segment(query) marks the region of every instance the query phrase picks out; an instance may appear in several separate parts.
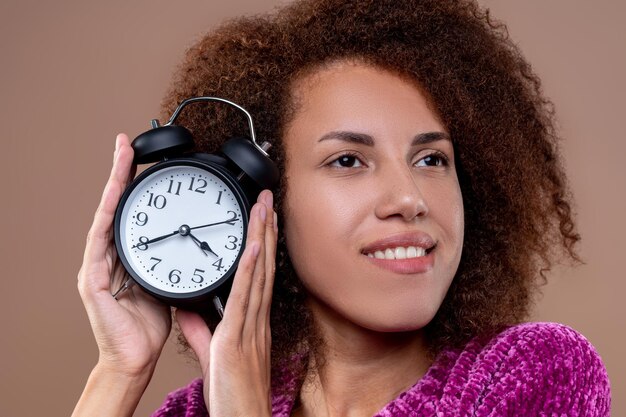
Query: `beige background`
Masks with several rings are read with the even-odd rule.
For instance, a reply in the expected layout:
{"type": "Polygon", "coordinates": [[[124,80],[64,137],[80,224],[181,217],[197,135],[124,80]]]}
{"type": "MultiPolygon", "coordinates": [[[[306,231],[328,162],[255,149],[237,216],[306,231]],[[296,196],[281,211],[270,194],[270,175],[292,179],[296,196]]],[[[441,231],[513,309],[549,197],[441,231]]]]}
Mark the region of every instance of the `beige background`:
{"type": "MultiPolygon", "coordinates": [[[[2,0],[0,7],[0,112],[2,123],[2,241],[2,296],[0,359],[0,416],[69,415],[98,354],[76,288],[76,276],[81,261],[84,239],[110,167],[115,134],[123,130],[133,137],[149,127],[149,120],[158,115],[158,105],[173,70],[185,50],[201,33],[226,17],[270,10],[278,1],[231,0],[227,2],[192,0],[171,1],[155,0],[92,2],[65,0],[53,2],[2,0]]],[[[626,214],[626,143],[623,130],[626,63],[624,50],[626,3],[619,1],[545,0],[507,1],[484,0],[480,3],[491,6],[494,15],[508,23],[510,32],[544,80],[545,90],[556,104],[564,140],[563,147],[567,168],[576,197],[585,266],[574,269],[561,268],[555,272],[532,319],[563,322],[580,331],[594,344],[606,363],[613,386],[613,416],[626,415],[626,367],[623,357],[626,278],[624,273],[626,214]]],[[[196,376],[196,369],[177,353],[173,342],[168,342],[163,358],[136,414],[147,415],[157,407],[166,393],[196,376]]]]}

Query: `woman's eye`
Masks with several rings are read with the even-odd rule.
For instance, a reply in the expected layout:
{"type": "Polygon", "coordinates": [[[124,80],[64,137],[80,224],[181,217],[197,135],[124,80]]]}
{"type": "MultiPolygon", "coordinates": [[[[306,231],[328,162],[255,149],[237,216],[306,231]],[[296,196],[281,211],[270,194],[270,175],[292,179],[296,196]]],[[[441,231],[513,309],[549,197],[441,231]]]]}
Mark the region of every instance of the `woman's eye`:
{"type": "Polygon", "coordinates": [[[359,167],[363,166],[363,165],[357,156],[351,155],[346,154],[339,157],[330,163],[329,165],[333,167],[348,168],[352,168],[359,167]]]}
{"type": "Polygon", "coordinates": [[[443,166],[448,165],[448,158],[443,154],[438,153],[434,153],[426,156],[422,158],[417,162],[416,166],[443,166]]]}

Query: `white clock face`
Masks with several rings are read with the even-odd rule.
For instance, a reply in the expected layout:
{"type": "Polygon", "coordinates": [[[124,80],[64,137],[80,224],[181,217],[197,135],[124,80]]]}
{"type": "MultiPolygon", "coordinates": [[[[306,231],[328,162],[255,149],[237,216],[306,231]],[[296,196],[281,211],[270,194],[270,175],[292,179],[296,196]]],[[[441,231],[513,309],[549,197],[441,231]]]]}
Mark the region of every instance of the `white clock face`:
{"type": "Polygon", "coordinates": [[[202,290],[214,284],[228,272],[237,260],[244,241],[246,217],[235,194],[220,178],[207,170],[193,166],[177,165],[157,170],[143,179],[132,191],[125,202],[121,215],[119,228],[122,250],[129,266],[144,281],[157,289],[168,293],[181,294],[191,293],[202,290]]]}

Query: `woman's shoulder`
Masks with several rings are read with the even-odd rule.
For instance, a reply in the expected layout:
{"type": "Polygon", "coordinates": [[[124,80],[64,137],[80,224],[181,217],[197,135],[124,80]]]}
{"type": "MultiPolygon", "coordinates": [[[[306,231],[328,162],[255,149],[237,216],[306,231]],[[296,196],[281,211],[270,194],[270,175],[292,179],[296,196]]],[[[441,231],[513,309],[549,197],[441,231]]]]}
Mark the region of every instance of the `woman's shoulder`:
{"type": "Polygon", "coordinates": [[[517,359],[531,358],[535,360],[539,358],[552,359],[557,355],[573,355],[572,358],[588,362],[596,362],[600,360],[599,355],[593,345],[579,332],[564,324],[549,322],[528,322],[506,327],[496,334],[487,335],[474,338],[465,348],[465,350],[480,350],[483,354],[488,353],[500,356],[508,356],[513,350],[517,359]]]}
{"type": "MultiPolygon", "coordinates": [[[[498,333],[474,338],[464,348],[453,355],[448,381],[465,380],[458,387],[459,399],[465,397],[468,402],[476,401],[481,404],[491,404],[494,408],[492,415],[505,415],[497,411],[523,413],[529,415],[560,414],[582,416],[608,416],[610,408],[610,387],[607,372],[598,352],[584,336],[570,327],[559,323],[533,322],[507,327],[498,333]]],[[[447,386],[452,392],[456,388],[447,386]]]]}
{"type": "MultiPolygon", "coordinates": [[[[535,368],[544,372],[569,372],[572,377],[576,376],[579,383],[588,382],[597,382],[598,378],[605,380],[606,370],[599,354],[593,345],[579,332],[564,324],[549,322],[529,322],[510,326],[495,335],[482,340],[487,343],[480,350],[480,355],[486,362],[497,361],[503,366],[524,367],[530,371],[535,368]]],[[[474,340],[480,346],[480,337],[474,340]]]]}
{"type": "Polygon", "coordinates": [[[160,408],[153,413],[151,417],[208,417],[208,412],[205,405],[203,394],[203,380],[199,378],[193,380],[190,384],[173,392],[169,393],[160,408]]]}

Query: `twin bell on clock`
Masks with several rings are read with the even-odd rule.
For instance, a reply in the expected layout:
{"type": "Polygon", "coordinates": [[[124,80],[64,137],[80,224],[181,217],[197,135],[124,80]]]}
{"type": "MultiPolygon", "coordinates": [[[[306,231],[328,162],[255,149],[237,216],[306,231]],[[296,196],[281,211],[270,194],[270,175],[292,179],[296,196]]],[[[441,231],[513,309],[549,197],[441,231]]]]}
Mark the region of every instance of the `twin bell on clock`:
{"type": "Polygon", "coordinates": [[[261,190],[274,188],[278,180],[278,169],[267,155],[268,143],[257,145],[251,116],[244,108],[230,101],[216,97],[194,97],[182,102],[165,125],[161,126],[157,120],[152,120],[152,129],[138,136],[132,143],[136,164],[156,163],[137,176],[123,193],[116,211],[114,227],[115,245],[120,259],[131,278],[113,295],[116,297],[134,283],[153,296],[173,306],[207,313],[213,317],[216,312],[221,317],[246,240],[250,210],[261,190]],[[247,118],[251,138],[235,137],[225,142],[217,154],[189,153],[195,141],[188,129],[173,124],[182,109],[189,104],[208,101],[225,103],[243,112],[247,118]]]}

